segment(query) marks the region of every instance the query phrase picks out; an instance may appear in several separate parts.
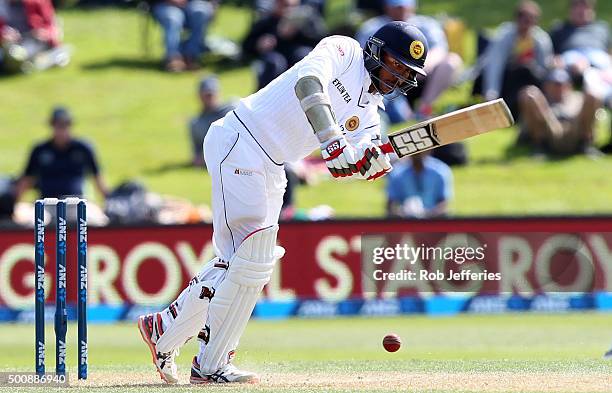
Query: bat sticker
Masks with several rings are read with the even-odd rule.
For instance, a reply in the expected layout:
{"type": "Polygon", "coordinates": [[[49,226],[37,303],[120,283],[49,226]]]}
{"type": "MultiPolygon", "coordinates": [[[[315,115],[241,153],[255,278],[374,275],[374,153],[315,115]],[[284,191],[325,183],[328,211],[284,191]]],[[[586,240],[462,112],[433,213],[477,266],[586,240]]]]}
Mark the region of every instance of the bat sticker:
{"type": "Polygon", "coordinates": [[[440,145],[439,139],[433,123],[417,125],[416,127],[410,128],[400,133],[389,136],[390,142],[394,147],[399,157],[400,157],[431,149],[440,145]]]}

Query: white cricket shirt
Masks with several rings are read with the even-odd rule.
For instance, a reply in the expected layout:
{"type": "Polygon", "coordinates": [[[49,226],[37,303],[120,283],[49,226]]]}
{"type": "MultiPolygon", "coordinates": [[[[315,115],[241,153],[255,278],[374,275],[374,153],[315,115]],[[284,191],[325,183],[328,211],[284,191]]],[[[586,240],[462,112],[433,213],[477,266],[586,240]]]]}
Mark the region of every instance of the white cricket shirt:
{"type": "Polygon", "coordinates": [[[358,42],[351,38],[343,36],[331,36],[322,40],[311,53],[262,89],[240,101],[235,113],[244,126],[270,158],[278,164],[288,161],[296,161],[305,157],[320,147],[319,143],[301,107],[294,89],[296,83],[302,76],[317,76],[330,99],[337,122],[351,144],[357,146],[380,138],[380,120],[377,107],[383,107],[381,94],[367,93],[372,82],[364,65],[363,51],[358,42]]]}

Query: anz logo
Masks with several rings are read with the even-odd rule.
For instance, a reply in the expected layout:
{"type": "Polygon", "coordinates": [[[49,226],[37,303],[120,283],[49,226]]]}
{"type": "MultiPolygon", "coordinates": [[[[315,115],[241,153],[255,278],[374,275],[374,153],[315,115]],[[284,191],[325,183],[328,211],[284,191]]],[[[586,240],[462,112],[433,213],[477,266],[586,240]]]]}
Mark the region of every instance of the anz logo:
{"type": "Polygon", "coordinates": [[[44,237],[45,227],[43,219],[39,218],[37,220],[36,227],[36,231],[37,237],[36,242],[40,243],[44,242],[44,237]]]}
{"type": "Polygon", "coordinates": [[[62,217],[59,217],[59,221],[58,228],[59,229],[58,236],[58,241],[66,242],[66,219],[62,217]]]}
{"type": "Polygon", "coordinates": [[[57,285],[60,290],[63,288],[64,292],[60,291],[60,294],[64,294],[65,297],[66,281],[66,268],[65,266],[60,264],[61,265],[57,265],[58,271],[57,276],[58,274],[58,281],[57,285]]]}
{"type": "Polygon", "coordinates": [[[87,269],[84,265],[79,267],[80,272],[79,277],[80,277],[79,282],[79,290],[82,291],[86,291],[87,289],[87,269]]]}
{"type": "Polygon", "coordinates": [[[82,218],[79,219],[80,223],[79,227],[80,227],[79,237],[79,241],[82,242],[86,242],[87,240],[87,221],[82,218]]]}
{"type": "Polygon", "coordinates": [[[415,129],[409,129],[401,133],[390,136],[391,141],[395,146],[400,155],[400,157],[413,154],[422,151],[428,150],[441,144],[437,139],[437,135],[432,124],[429,124],[415,129]]]}

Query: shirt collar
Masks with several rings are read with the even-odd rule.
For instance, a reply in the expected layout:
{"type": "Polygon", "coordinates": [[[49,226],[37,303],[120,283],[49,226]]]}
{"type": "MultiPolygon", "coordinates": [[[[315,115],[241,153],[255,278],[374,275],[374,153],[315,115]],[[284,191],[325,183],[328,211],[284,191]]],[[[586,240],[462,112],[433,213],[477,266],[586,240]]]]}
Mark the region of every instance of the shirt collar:
{"type": "Polygon", "coordinates": [[[383,101],[383,96],[378,93],[369,93],[369,89],[372,83],[372,81],[368,71],[364,68],[365,75],[364,82],[362,89],[363,93],[359,102],[365,104],[375,103],[380,109],[384,110],[385,108],[383,101]]]}

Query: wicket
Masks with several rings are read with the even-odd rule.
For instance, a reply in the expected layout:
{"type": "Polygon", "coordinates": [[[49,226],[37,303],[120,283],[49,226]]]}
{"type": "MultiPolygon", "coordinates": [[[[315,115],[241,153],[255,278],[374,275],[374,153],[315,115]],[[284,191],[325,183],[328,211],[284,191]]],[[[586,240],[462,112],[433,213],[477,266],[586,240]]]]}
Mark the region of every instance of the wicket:
{"type": "Polygon", "coordinates": [[[86,201],[79,198],[58,199],[54,198],[47,198],[35,201],[35,329],[36,341],[35,346],[36,358],[35,369],[37,374],[41,376],[45,374],[45,308],[44,283],[45,261],[44,255],[45,239],[44,213],[46,205],[56,205],[56,305],[54,327],[56,339],[56,375],[66,375],[66,348],[67,318],[66,297],[67,283],[66,278],[67,270],[66,265],[67,233],[66,206],[75,204],[77,208],[77,267],[78,271],[77,296],[78,352],[78,379],[87,379],[87,369],[88,365],[87,352],[87,232],[86,201]]]}

